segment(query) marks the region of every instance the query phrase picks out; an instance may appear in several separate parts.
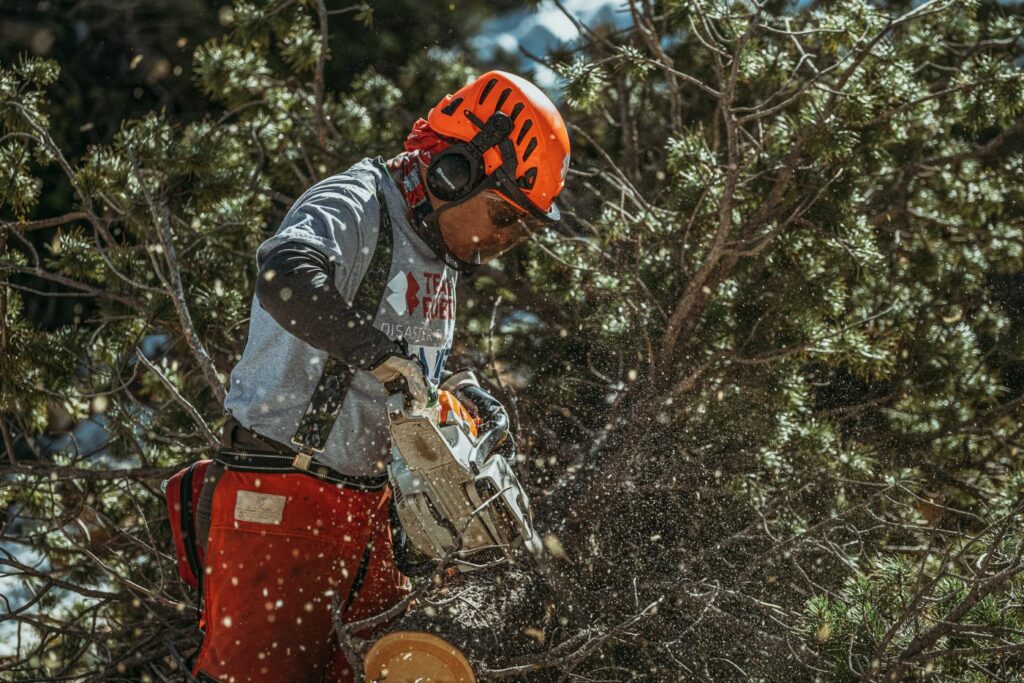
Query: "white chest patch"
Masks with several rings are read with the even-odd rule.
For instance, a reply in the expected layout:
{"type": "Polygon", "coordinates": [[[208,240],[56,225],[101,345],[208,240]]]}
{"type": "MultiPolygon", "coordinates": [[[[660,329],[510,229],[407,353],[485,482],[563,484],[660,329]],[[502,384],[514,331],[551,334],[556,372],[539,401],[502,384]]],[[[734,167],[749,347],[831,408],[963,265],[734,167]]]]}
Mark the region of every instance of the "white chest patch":
{"type": "Polygon", "coordinates": [[[234,515],[235,520],[277,525],[281,523],[287,496],[270,494],[263,494],[249,491],[239,490],[237,494],[234,515]]]}

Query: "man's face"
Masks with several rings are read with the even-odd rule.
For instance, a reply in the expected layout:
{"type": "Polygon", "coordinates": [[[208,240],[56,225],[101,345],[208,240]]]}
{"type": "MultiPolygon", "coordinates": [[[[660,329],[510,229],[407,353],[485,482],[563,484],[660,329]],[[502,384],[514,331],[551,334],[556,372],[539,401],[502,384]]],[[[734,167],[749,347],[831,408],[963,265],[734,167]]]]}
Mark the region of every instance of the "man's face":
{"type": "Polygon", "coordinates": [[[485,190],[464,203],[446,210],[438,216],[441,235],[448,248],[461,260],[471,263],[488,261],[501,256],[526,240],[531,235],[544,227],[544,221],[535,218],[511,204],[493,191],[485,190]]]}

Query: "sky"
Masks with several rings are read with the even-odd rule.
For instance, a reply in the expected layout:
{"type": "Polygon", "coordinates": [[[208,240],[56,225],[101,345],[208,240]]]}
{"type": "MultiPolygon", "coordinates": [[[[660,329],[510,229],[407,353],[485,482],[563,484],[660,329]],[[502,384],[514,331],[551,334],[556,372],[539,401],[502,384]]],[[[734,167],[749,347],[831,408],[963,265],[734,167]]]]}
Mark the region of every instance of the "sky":
{"type": "Polygon", "coordinates": [[[579,31],[567,12],[584,25],[590,27],[603,24],[624,28],[633,24],[627,5],[621,0],[564,0],[561,4],[566,12],[559,8],[553,0],[543,0],[535,10],[519,9],[505,13],[486,22],[478,36],[472,39],[471,44],[479,57],[486,61],[500,53],[518,56],[520,68],[535,70],[534,80],[552,96],[556,88],[558,77],[553,71],[539,64],[522,52],[541,57],[546,56],[550,51],[563,45],[570,45],[580,37],[579,31]]]}

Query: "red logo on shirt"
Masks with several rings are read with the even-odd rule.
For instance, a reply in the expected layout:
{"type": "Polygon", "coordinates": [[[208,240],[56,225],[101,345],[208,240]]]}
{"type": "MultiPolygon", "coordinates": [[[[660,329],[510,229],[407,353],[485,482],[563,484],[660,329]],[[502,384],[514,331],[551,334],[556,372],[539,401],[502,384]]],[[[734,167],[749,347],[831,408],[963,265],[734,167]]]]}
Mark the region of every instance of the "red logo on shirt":
{"type": "Polygon", "coordinates": [[[443,277],[441,273],[422,272],[418,278],[413,272],[401,272],[389,281],[386,300],[396,313],[424,319],[447,320],[454,318],[454,294],[450,280],[443,277]]]}
{"type": "Polygon", "coordinates": [[[412,273],[406,273],[407,285],[405,296],[406,306],[406,311],[409,312],[415,311],[419,303],[419,298],[417,297],[420,287],[412,273]]]}

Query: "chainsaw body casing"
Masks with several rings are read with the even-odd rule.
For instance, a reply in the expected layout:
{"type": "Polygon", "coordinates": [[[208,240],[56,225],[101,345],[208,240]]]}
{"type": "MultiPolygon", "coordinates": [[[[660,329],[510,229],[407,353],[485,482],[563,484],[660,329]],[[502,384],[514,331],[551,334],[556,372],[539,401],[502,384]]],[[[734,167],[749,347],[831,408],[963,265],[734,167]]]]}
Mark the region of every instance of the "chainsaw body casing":
{"type": "Polygon", "coordinates": [[[507,460],[499,455],[488,457],[477,450],[478,441],[459,424],[439,425],[430,413],[410,413],[405,410],[403,396],[397,394],[389,398],[388,408],[392,441],[392,459],[388,470],[395,497],[395,507],[403,529],[416,550],[435,560],[447,557],[461,532],[461,545],[451,558],[461,571],[471,571],[511,558],[519,546],[535,555],[541,552],[541,544],[532,526],[528,498],[507,460]]]}

